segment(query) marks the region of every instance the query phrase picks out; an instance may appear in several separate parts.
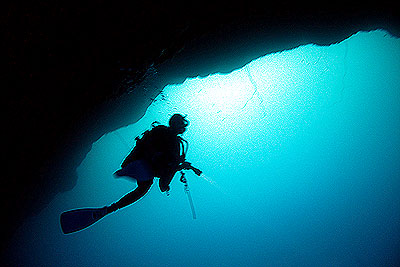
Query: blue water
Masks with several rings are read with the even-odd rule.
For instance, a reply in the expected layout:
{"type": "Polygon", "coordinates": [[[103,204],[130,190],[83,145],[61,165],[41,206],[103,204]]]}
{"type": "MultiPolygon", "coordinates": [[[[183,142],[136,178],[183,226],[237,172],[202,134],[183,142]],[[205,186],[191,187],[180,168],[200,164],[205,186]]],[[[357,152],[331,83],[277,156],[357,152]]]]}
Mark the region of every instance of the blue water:
{"type": "Polygon", "coordinates": [[[326,47],[307,45],[288,51],[266,55],[229,74],[217,74],[202,78],[187,79],[183,84],[166,86],[138,123],[105,135],[94,144],[90,152],[77,170],[79,178],[76,187],[71,191],[57,195],[53,202],[37,216],[27,221],[16,234],[8,253],[17,266],[400,266],[400,40],[382,31],[358,33],[343,42],[326,47]],[[111,176],[134,144],[133,139],[146,129],[156,120],[164,125],[175,112],[185,114],[191,123],[184,137],[190,144],[187,159],[205,172],[200,178],[189,172],[187,174],[197,218],[193,220],[189,203],[177,174],[171,185],[171,196],[160,193],[156,181],[149,193],[138,202],[105,218],[86,230],[67,236],[62,234],[58,222],[61,211],[82,207],[101,207],[117,200],[136,186],[134,182],[122,179],[116,180],[111,176]]]}

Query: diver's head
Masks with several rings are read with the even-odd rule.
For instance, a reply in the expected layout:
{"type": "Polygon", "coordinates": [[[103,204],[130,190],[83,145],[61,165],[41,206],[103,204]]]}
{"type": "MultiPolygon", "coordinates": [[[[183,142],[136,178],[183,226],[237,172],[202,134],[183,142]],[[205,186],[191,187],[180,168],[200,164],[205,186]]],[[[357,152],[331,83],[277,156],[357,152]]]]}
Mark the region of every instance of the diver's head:
{"type": "Polygon", "coordinates": [[[177,134],[181,134],[185,132],[186,128],[189,124],[188,120],[186,120],[185,116],[183,116],[179,114],[175,114],[170,118],[169,122],[169,126],[173,132],[177,134]]]}

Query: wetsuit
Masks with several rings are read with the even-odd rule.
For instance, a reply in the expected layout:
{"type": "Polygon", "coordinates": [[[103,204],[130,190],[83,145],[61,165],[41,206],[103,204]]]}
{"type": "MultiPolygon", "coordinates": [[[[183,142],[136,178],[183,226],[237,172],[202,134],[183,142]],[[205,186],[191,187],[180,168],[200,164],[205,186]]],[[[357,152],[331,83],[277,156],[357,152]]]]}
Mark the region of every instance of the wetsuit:
{"type": "Polygon", "coordinates": [[[181,165],[184,161],[185,154],[183,150],[182,138],[178,136],[168,127],[160,125],[144,133],[142,138],[137,140],[136,146],[124,160],[120,167],[123,167],[114,174],[117,176],[128,176],[137,180],[138,187],[133,191],[126,195],[117,202],[111,205],[109,211],[111,212],[119,208],[121,208],[133,203],[146,194],[152,185],[154,177],[160,178],[159,187],[162,192],[169,190],[169,185],[176,172],[182,169],[181,165]]]}

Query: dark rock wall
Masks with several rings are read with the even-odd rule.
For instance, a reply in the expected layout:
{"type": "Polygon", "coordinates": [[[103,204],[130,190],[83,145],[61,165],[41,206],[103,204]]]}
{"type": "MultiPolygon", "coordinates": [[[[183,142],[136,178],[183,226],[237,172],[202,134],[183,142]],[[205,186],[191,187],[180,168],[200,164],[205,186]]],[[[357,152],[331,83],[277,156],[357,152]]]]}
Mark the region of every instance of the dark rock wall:
{"type": "Polygon", "coordinates": [[[73,3],[52,1],[37,1],[26,3],[7,4],[1,12],[2,50],[5,66],[0,83],[5,103],[5,119],[3,126],[6,162],[1,187],[2,209],[8,216],[2,223],[3,246],[25,218],[38,212],[59,192],[71,189],[76,182],[75,169],[90,149],[92,143],[107,132],[135,122],[142,116],[150,102],[166,84],[182,82],[186,77],[203,76],[216,72],[229,72],[244,65],[253,59],[268,53],[292,48],[307,43],[326,45],[340,41],[360,30],[372,30],[381,28],[396,36],[400,33],[399,13],[395,4],[378,6],[333,6],[313,7],[297,4],[242,4],[234,1],[228,5],[216,3],[155,4],[150,1],[133,1],[129,4],[113,4],[109,1],[98,1],[73,3]]]}

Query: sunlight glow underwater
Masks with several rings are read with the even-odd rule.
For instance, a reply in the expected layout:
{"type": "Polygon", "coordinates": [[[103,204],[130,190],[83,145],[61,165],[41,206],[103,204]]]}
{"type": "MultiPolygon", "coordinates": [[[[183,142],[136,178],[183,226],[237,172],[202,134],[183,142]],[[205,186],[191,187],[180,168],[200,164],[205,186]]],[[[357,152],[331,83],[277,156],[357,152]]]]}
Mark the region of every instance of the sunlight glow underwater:
{"type": "Polygon", "coordinates": [[[361,32],[340,43],[329,46],[305,45],[292,50],[264,56],[229,74],[214,74],[207,77],[187,79],[184,83],[166,86],[138,123],[105,135],[94,144],[92,149],[78,169],[79,181],[72,191],[58,195],[47,209],[27,223],[17,235],[12,249],[17,265],[64,266],[332,266],[399,266],[400,228],[400,40],[382,31],[368,32],[361,32]],[[188,201],[177,174],[171,185],[170,197],[161,194],[156,183],[145,197],[138,202],[105,218],[86,230],[67,236],[62,235],[58,223],[58,215],[65,210],[82,207],[100,207],[115,201],[134,188],[136,183],[122,179],[116,180],[111,176],[134,144],[134,138],[150,127],[153,120],[165,124],[173,113],[186,114],[191,124],[183,137],[190,143],[187,159],[204,172],[203,180],[192,173],[187,173],[197,217],[193,221],[188,201]]]}

